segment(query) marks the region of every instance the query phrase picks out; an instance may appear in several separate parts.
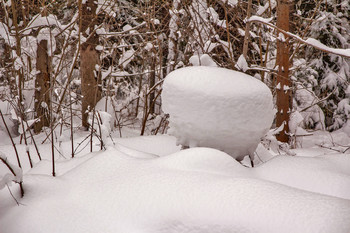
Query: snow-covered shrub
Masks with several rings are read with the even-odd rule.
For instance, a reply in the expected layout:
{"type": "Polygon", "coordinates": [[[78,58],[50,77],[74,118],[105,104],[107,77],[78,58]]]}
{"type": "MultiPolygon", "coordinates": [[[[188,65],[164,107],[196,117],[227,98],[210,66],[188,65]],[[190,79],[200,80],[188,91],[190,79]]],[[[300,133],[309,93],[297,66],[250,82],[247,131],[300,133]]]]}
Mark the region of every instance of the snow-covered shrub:
{"type": "Polygon", "coordinates": [[[114,123],[113,118],[108,112],[100,111],[95,111],[95,117],[91,111],[89,114],[88,122],[91,127],[93,124],[93,128],[96,133],[96,134],[103,145],[106,145],[107,141],[107,137],[109,137],[114,127],[114,123]]]}
{"type": "Polygon", "coordinates": [[[162,107],[164,112],[170,114],[169,125],[170,128],[168,132],[177,138],[177,143],[185,146],[194,147],[198,146],[203,147],[210,147],[219,149],[229,154],[234,158],[241,159],[247,154],[252,155],[256,148],[262,136],[267,132],[271,125],[274,115],[273,110],[272,95],[268,87],[257,79],[243,73],[222,68],[212,67],[197,66],[179,69],[174,71],[167,76],[163,84],[162,101],[162,107]]]}
{"type": "MultiPolygon", "coordinates": [[[[316,107],[321,107],[325,119],[324,123],[327,128],[331,130],[336,130],[346,123],[346,113],[339,104],[344,103],[342,100],[346,97],[345,93],[350,79],[350,60],[337,55],[323,52],[307,46],[300,54],[304,59],[304,67],[293,74],[297,77],[297,80],[302,82],[311,92],[315,94],[315,101],[321,100],[316,107]]],[[[349,48],[350,36],[349,18],[350,6],[349,1],[342,1],[338,4],[339,1],[320,1],[320,7],[316,13],[315,18],[311,24],[303,19],[313,15],[318,3],[312,1],[308,2],[299,1],[300,7],[301,22],[300,29],[307,29],[305,37],[310,37],[318,40],[322,43],[330,47],[335,48],[345,49],[349,48]]],[[[315,122],[310,122],[310,126],[314,125],[314,127],[319,128],[320,124],[315,124],[315,122]]],[[[305,120],[314,121],[314,119],[308,119],[305,120]]]]}
{"type": "Polygon", "coordinates": [[[338,129],[345,125],[345,124],[350,117],[350,101],[347,97],[339,102],[336,110],[334,114],[334,118],[333,127],[334,129],[338,129]]]}
{"type": "Polygon", "coordinates": [[[294,94],[295,103],[294,105],[294,109],[300,113],[303,119],[302,127],[308,129],[326,130],[325,129],[325,118],[324,114],[322,110],[317,104],[318,100],[317,96],[313,92],[311,87],[307,88],[303,87],[299,85],[296,90],[294,94]]]}

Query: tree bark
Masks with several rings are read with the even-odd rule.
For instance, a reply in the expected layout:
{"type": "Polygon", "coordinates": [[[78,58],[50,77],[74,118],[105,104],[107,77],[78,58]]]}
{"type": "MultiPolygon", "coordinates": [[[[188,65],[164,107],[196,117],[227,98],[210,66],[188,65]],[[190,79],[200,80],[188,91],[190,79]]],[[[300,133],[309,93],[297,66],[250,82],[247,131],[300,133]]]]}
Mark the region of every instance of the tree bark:
{"type": "MultiPolygon", "coordinates": [[[[292,106],[291,89],[291,81],[289,77],[289,67],[290,63],[289,59],[290,53],[290,47],[289,38],[282,35],[282,33],[277,33],[280,37],[277,41],[277,53],[276,64],[278,67],[278,72],[276,78],[276,101],[277,103],[276,126],[279,127],[284,124],[283,129],[277,136],[277,140],[281,142],[289,142],[289,122],[290,114],[292,106]]],[[[279,0],[277,7],[277,27],[283,30],[288,31],[290,30],[290,21],[289,21],[291,1],[287,0],[279,0]]]]}
{"type": "MultiPolygon", "coordinates": [[[[243,55],[246,60],[247,60],[248,44],[249,44],[250,36],[250,22],[248,22],[246,23],[245,34],[243,48],[243,55]]],[[[247,15],[247,20],[251,17],[252,11],[252,0],[248,0],[247,15]]]]}
{"type": "Polygon", "coordinates": [[[36,117],[40,120],[34,124],[34,133],[39,133],[42,129],[42,127],[50,125],[50,116],[49,112],[50,102],[50,74],[49,70],[50,62],[48,54],[48,40],[41,40],[38,44],[37,51],[37,55],[36,68],[40,73],[36,75],[35,86],[35,105],[36,117]]]}
{"type": "Polygon", "coordinates": [[[94,108],[96,104],[101,98],[101,90],[100,86],[101,80],[100,74],[96,70],[96,65],[100,64],[99,58],[99,54],[95,48],[99,41],[98,36],[94,31],[94,27],[97,21],[96,12],[97,6],[94,0],[88,0],[86,3],[81,5],[81,14],[80,21],[82,35],[89,39],[81,45],[80,56],[80,65],[81,87],[83,97],[82,98],[82,126],[86,128],[88,127],[88,111],[94,108]]]}

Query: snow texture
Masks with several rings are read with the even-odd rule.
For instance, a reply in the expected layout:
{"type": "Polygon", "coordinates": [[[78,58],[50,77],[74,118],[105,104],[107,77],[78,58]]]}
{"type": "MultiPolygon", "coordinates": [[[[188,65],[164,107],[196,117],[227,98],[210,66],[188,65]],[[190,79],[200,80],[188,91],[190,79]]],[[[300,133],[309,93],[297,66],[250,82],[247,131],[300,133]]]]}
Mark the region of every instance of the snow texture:
{"type": "Polygon", "coordinates": [[[25,178],[26,196],[20,201],[23,205],[11,207],[12,200],[0,193],[1,202],[0,223],[2,233],[81,232],[114,232],[118,233],[133,232],[155,233],[166,232],[193,232],[197,233],[230,232],[323,232],[346,233],[350,231],[350,200],[335,197],[349,198],[349,157],[344,155],[315,158],[301,158],[286,156],[279,156],[257,168],[247,169],[223,152],[208,148],[193,148],[162,157],[143,157],[129,149],[127,155],[117,148],[110,148],[104,152],[99,152],[71,170],[55,178],[42,175],[35,175],[34,171],[25,178]],[[307,191],[302,189],[312,187],[316,182],[315,189],[307,191]]]}
{"type": "Polygon", "coordinates": [[[202,146],[216,148],[226,152],[235,158],[241,160],[246,155],[254,152],[262,136],[267,132],[271,125],[273,118],[273,106],[271,93],[267,86],[258,80],[246,74],[222,68],[198,66],[179,69],[174,71],[167,76],[163,84],[162,101],[162,107],[164,112],[170,114],[169,134],[174,135],[177,139],[178,144],[191,147],[202,146]]]}

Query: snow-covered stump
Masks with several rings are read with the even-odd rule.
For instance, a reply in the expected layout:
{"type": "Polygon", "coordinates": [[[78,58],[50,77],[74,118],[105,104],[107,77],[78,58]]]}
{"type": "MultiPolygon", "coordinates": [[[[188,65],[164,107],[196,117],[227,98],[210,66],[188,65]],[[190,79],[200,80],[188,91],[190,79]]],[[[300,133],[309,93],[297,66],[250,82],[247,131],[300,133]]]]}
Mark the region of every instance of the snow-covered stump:
{"type": "Polygon", "coordinates": [[[242,160],[244,156],[248,155],[252,156],[261,138],[269,129],[272,123],[274,114],[273,109],[272,95],[268,87],[260,81],[249,75],[239,72],[222,68],[212,67],[197,66],[179,69],[172,72],[166,77],[163,85],[162,98],[162,108],[164,112],[170,114],[168,134],[175,136],[178,144],[191,147],[209,147],[221,150],[229,154],[238,160],[242,160]]]}

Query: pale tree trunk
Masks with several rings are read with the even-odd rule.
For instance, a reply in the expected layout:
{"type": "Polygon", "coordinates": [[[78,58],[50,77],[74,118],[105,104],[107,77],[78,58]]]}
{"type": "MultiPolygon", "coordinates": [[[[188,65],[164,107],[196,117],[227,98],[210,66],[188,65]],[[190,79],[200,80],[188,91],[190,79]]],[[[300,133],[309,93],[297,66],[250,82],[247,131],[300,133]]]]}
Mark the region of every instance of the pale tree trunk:
{"type": "Polygon", "coordinates": [[[35,85],[35,105],[36,117],[40,120],[35,123],[34,128],[35,133],[39,133],[42,129],[42,127],[50,125],[49,109],[50,105],[50,74],[49,70],[50,62],[50,58],[48,55],[48,40],[41,40],[38,44],[37,51],[37,55],[36,68],[38,72],[36,76],[35,85]]]}
{"type": "Polygon", "coordinates": [[[81,4],[80,13],[81,14],[80,21],[80,28],[82,35],[88,38],[86,42],[81,45],[80,54],[80,65],[81,87],[83,97],[82,98],[82,126],[86,128],[88,127],[88,111],[93,109],[98,101],[101,99],[101,89],[99,85],[101,82],[101,78],[96,69],[96,65],[100,65],[99,55],[95,48],[98,43],[98,35],[94,31],[94,27],[96,24],[96,7],[97,9],[96,1],[92,0],[88,0],[85,4],[81,4]]]}
{"type": "MultiPolygon", "coordinates": [[[[281,142],[289,142],[289,122],[290,114],[292,106],[291,88],[291,81],[289,75],[289,69],[290,63],[289,59],[290,51],[290,47],[289,38],[281,39],[284,38],[281,33],[280,33],[281,38],[277,40],[277,53],[276,64],[278,67],[278,72],[276,78],[276,86],[277,84],[276,93],[277,110],[276,117],[276,126],[279,127],[284,124],[283,129],[277,136],[277,140],[281,142]]],[[[292,2],[289,0],[279,0],[277,6],[277,27],[283,30],[288,31],[290,30],[290,9],[292,2]]]]}

